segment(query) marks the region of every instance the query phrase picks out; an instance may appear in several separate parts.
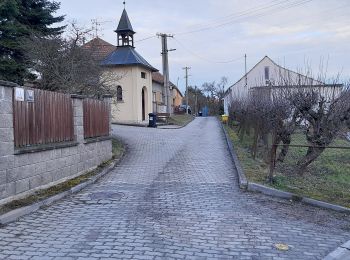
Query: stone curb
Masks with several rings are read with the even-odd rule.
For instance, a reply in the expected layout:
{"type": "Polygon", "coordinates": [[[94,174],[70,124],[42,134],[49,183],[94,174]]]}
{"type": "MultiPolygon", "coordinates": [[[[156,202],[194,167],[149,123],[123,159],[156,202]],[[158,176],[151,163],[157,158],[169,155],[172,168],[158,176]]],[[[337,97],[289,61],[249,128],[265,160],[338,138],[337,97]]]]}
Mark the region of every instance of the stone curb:
{"type": "Polygon", "coordinates": [[[147,125],[140,124],[134,123],[119,123],[113,122],[110,124],[115,125],[127,126],[140,127],[147,127],[147,125]]]}
{"type": "Polygon", "coordinates": [[[251,182],[249,182],[248,185],[247,189],[248,191],[257,192],[263,193],[263,194],[272,196],[285,199],[292,200],[296,200],[296,199],[295,195],[289,192],[287,192],[272,188],[259,184],[251,182]]]}
{"type": "Polygon", "coordinates": [[[350,215],[350,208],[345,207],[335,204],[328,203],[323,201],[321,201],[306,197],[302,197],[301,201],[304,203],[318,207],[323,208],[329,209],[340,212],[349,213],[350,215]]]}
{"type": "Polygon", "coordinates": [[[234,167],[235,167],[238,174],[239,187],[242,189],[247,189],[248,187],[248,182],[246,177],[241,166],[236,153],[235,152],[233,148],[233,145],[225,128],[223,124],[221,124],[225,137],[229,152],[230,152],[231,158],[234,163],[234,167]]]}
{"type": "Polygon", "coordinates": [[[173,129],[180,129],[185,127],[189,124],[194,121],[196,117],[193,117],[191,121],[187,122],[185,125],[179,126],[177,128],[173,128],[167,127],[169,128],[166,127],[158,128],[156,129],[168,129],[166,130],[173,129]]]}
{"type": "Polygon", "coordinates": [[[237,170],[239,179],[239,187],[249,191],[262,193],[266,195],[272,196],[284,199],[303,202],[303,203],[318,207],[346,213],[350,213],[350,209],[342,206],[321,201],[313,199],[307,197],[303,197],[293,193],[283,191],[252,182],[249,182],[246,177],[243,170],[240,165],[237,155],[233,149],[233,145],[223,124],[222,125],[223,129],[231,156],[237,170]]]}
{"type": "Polygon", "coordinates": [[[183,128],[185,127],[196,119],[196,116],[192,116],[192,120],[188,122],[184,125],[179,127],[180,128],[178,129],[183,128]]]}
{"type": "Polygon", "coordinates": [[[350,214],[350,209],[342,206],[325,202],[305,197],[292,193],[283,191],[269,187],[259,184],[252,182],[248,182],[248,185],[247,190],[249,191],[263,193],[263,194],[289,200],[298,201],[302,202],[306,204],[321,208],[328,209],[336,211],[350,214]]]}
{"type": "MultiPolygon", "coordinates": [[[[112,123],[112,125],[130,126],[137,127],[147,127],[148,129],[148,125],[137,124],[135,123],[136,124],[130,123],[112,123]]],[[[176,128],[169,128],[171,127],[167,128],[166,126],[168,125],[163,125],[166,127],[158,128],[158,127],[155,129],[168,129],[166,130],[173,129],[180,129],[185,127],[195,119],[195,117],[193,117],[193,119],[185,124],[186,125],[180,126],[179,126],[176,128]]],[[[151,128],[152,130],[152,127],[151,128]]]]}
{"type": "Polygon", "coordinates": [[[303,203],[307,204],[321,208],[329,209],[340,212],[349,213],[350,213],[350,209],[342,206],[325,202],[313,199],[307,197],[303,197],[293,193],[283,191],[252,182],[250,182],[249,181],[247,190],[250,191],[255,192],[259,192],[268,195],[284,199],[303,202],[303,203]]]}
{"type": "Polygon", "coordinates": [[[116,159],[107,166],[99,173],[88,180],[73,187],[69,190],[62,192],[43,200],[28,206],[22,207],[11,211],[4,214],[0,216],[0,225],[4,225],[15,221],[24,216],[34,212],[38,210],[43,207],[48,206],[72,194],[80,192],[81,190],[94,183],[99,179],[109,173],[121,160],[125,154],[125,150],[118,159],[116,159]]]}
{"type": "Polygon", "coordinates": [[[157,126],[156,130],[157,129],[164,130],[174,130],[179,129],[185,127],[183,126],[177,126],[176,124],[176,127],[169,127],[169,125],[166,125],[162,126],[157,126]]]}
{"type": "Polygon", "coordinates": [[[349,241],[340,246],[326,256],[323,260],[349,260],[350,258],[350,239],[349,241]]]}

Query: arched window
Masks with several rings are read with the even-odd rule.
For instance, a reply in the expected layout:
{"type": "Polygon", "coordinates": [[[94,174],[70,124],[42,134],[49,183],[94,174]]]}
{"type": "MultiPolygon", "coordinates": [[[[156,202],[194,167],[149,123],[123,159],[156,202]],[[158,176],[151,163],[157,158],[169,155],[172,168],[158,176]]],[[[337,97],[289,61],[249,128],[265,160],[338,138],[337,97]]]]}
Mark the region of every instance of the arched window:
{"type": "Polygon", "coordinates": [[[121,86],[117,86],[117,101],[123,101],[123,94],[122,87],[121,86]]]}

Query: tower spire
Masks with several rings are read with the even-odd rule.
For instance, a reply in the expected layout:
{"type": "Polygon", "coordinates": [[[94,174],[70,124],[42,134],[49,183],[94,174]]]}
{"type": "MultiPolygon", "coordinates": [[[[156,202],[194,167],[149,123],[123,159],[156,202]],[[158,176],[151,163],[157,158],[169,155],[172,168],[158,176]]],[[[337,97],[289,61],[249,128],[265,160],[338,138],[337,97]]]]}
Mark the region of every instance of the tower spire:
{"type": "Polygon", "coordinates": [[[129,46],[134,47],[134,40],[133,36],[135,33],[133,30],[132,26],[127,13],[125,9],[124,9],[121,16],[117,29],[114,31],[117,33],[118,37],[118,46],[129,46]]]}

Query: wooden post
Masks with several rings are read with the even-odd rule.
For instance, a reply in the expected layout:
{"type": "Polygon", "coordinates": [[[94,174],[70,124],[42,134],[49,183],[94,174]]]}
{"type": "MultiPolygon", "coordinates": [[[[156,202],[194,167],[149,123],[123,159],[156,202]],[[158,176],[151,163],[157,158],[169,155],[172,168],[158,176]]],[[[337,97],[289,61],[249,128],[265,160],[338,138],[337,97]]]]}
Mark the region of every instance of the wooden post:
{"type": "MultiPolygon", "coordinates": [[[[268,182],[272,183],[273,181],[274,176],[274,172],[276,161],[277,145],[274,143],[273,143],[271,149],[270,166],[268,180],[268,182]]],[[[274,142],[274,140],[272,141],[274,142]]]]}

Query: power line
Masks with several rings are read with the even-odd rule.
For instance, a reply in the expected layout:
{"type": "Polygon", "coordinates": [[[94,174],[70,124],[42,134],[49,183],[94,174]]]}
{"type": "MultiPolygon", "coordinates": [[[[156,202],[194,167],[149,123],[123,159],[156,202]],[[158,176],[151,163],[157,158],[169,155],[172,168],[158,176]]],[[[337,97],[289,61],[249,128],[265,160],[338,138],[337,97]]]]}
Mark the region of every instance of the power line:
{"type": "MultiPolygon", "coordinates": [[[[267,5],[259,5],[253,8],[234,14],[229,15],[218,19],[224,19],[230,17],[230,20],[224,23],[214,23],[210,26],[195,30],[179,33],[176,35],[181,35],[208,30],[221,27],[238,22],[240,19],[257,18],[262,17],[276,13],[282,11],[287,10],[294,7],[303,5],[314,0],[298,0],[294,2],[289,2],[292,0],[277,1],[279,0],[273,0],[267,5]],[[263,10],[267,10],[260,13],[255,13],[263,10]]],[[[180,42],[177,38],[173,39],[180,45],[188,52],[192,55],[202,60],[212,63],[216,63],[220,64],[231,63],[238,61],[244,58],[244,56],[237,58],[231,60],[223,61],[212,60],[201,56],[191,50],[186,46],[180,42]]],[[[157,36],[153,35],[137,41],[139,42],[154,38],[157,36]]]]}
{"type": "MultiPolygon", "coordinates": [[[[186,49],[186,51],[190,53],[198,58],[202,59],[206,61],[215,63],[215,62],[205,58],[198,55],[187,47],[182,44],[178,40],[178,42],[182,47],[186,49]]],[[[330,9],[328,9],[322,12],[322,13],[329,14],[331,10],[332,11],[336,10],[341,9],[349,5],[349,3],[330,9]]],[[[328,15],[322,20],[322,22],[327,21],[332,19],[337,18],[348,15],[345,12],[345,14],[334,16],[333,14],[332,16],[328,15]]],[[[255,37],[249,36],[240,36],[238,39],[238,37],[235,39],[239,40],[253,38],[255,37]]],[[[225,62],[217,62],[220,63],[228,63],[236,61],[236,60],[235,58],[234,60],[225,62]]],[[[320,22],[314,22],[312,23],[307,23],[308,27],[309,26],[320,22]]],[[[317,17],[315,16],[308,16],[308,18],[313,17],[317,17]]],[[[281,23],[278,25],[283,25],[286,23],[281,23]]],[[[237,59],[238,60],[240,60],[240,58],[237,59]]],[[[310,47],[309,49],[311,49],[310,47]]]]}
{"type": "MultiPolygon", "coordinates": [[[[135,42],[139,42],[154,38],[157,36],[155,35],[150,35],[150,36],[137,41],[135,42]]],[[[238,14],[246,12],[250,10],[253,10],[259,8],[257,7],[265,6],[265,4],[261,5],[259,5],[252,8],[238,13],[238,14]]],[[[215,19],[213,21],[217,20],[221,20],[232,16],[233,14],[226,16],[215,19]]],[[[190,32],[176,33],[179,34],[187,34],[192,32],[193,31],[188,31],[190,32]]],[[[209,25],[212,23],[205,23],[207,24],[203,24],[203,26],[209,25]]],[[[277,1],[279,0],[274,0],[270,2],[268,3],[272,3],[277,1]]],[[[285,0],[281,2],[291,1],[292,0],[285,0]]],[[[199,23],[198,25],[194,25],[196,26],[200,25],[199,23]]],[[[269,6],[268,6],[266,7],[271,7],[269,6]]],[[[194,33],[196,31],[195,29],[194,33]]],[[[279,2],[278,4],[280,4],[279,2]]],[[[202,30],[201,28],[200,30],[202,30]]]]}
{"type": "MultiPolygon", "coordinates": [[[[208,26],[212,24],[216,21],[218,21],[214,23],[217,23],[221,20],[224,20],[233,16],[238,15],[242,13],[246,12],[250,10],[252,11],[259,8],[259,7],[263,7],[272,3],[277,2],[282,0],[273,0],[266,4],[264,4],[258,5],[252,8],[242,11],[225,16],[216,18],[211,20],[211,22],[207,23],[197,24],[190,27],[200,27],[208,26]]],[[[284,0],[281,2],[288,1],[292,1],[290,0],[284,0]]]]}
{"type": "MultiPolygon", "coordinates": [[[[230,20],[235,19],[255,12],[270,8],[274,6],[283,4],[286,2],[292,1],[290,0],[284,0],[277,3],[273,2],[276,2],[276,0],[269,2],[266,6],[266,4],[256,6],[252,8],[248,9],[235,13],[219,18],[213,20],[213,21],[218,20],[227,20],[228,17],[229,19],[230,20]],[[270,4],[273,3],[274,3],[274,4],[270,4]]],[[[209,29],[216,25],[218,25],[224,22],[225,21],[219,21],[217,22],[213,22],[207,23],[202,25],[202,28],[200,28],[183,32],[179,32],[175,34],[187,34],[204,30],[209,29]]]]}
{"type": "Polygon", "coordinates": [[[154,35],[147,37],[136,41],[134,42],[139,42],[154,38],[158,37],[156,36],[158,35],[154,35]]]}
{"type": "Polygon", "coordinates": [[[221,64],[230,63],[236,62],[243,59],[244,58],[243,56],[241,57],[230,60],[224,61],[217,61],[209,59],[206,58],[199,55],[192,51],[178,40],[178,39],[174,37],[173,39],[180,45],[188,52],[194,56],[198,58],[208,62],[211,63],[217,63],[221,64]]]}
{"type": "Polygon", "coordinates": [[[236,16],[231,18],[229,21],[222,23],[213,23],[212,25],[195,30],[188,31],[184,32],[176,33],[176,35],[181,35],[194,33],[203,31],[208,30],[214,29],[239,22],[240,20],[250,18],[257,18],[276,13],[282,11],[287,10],[294,7],[306,4],[307,3],[312,1],[314,0],[300,0],[296,2],[290,3],[285,4],[281,5],[283,3],[288,2],[291,0],[286,0],[282,2],[281,2],[268,6],[259,9],[254,11],[250,11],[236,16]],[[255,12],[259,11],[273,7],[273,5],[277,7],[260,13],[255,12]]]}
{"type": "MultiPolygon", "coordinates": [[[[298,6],[303,5],[314,0],[299,0],[295,2],[289,2],[292,0],[285,0],[277,2],[279,0],[273,0],[267,5],[259,5],[255,7],[233,14],[215,19],[217,20],[221,20],[225,19],[230,18],[228,21],[219,23],[217,22],[205,24],[208,26],[193,30],[174,33],[177,35],[182,35],[194,33],[203,31],[217,28],[236,23],[240,20],[250,18],[257,18],[272,14],[292,8],[298,6]],[[263,10],[267,10],[261,13],[256,13],[263,10]]],[[[154,35],[150,35],[150,36],[137,41],[135,42],[140,42],[157,37],[154,35]]]]}

